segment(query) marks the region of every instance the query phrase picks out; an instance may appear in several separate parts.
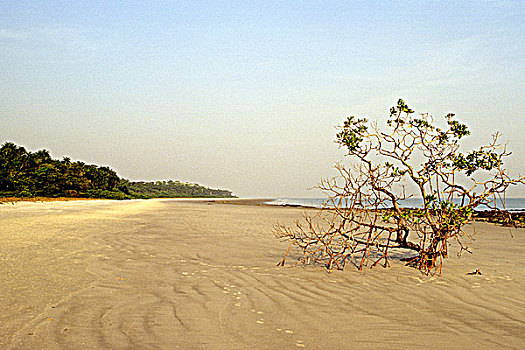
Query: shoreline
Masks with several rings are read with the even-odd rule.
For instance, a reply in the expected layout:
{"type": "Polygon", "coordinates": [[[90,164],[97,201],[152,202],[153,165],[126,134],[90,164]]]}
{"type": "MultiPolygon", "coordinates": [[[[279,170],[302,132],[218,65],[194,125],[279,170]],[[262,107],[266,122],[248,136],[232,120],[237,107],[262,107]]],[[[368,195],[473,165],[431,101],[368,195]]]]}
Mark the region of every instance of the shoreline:
{"type": "Polygon", "coordinates": [[[0,204],[23,202],[51,202],[74,201],[81,201],[100,200],[104,200],[106,199],[90,198],[65,197],[0,197],[0,204]]]}
{"type": "MultiPolygon", "coordinates": [[[[251,206],[264,206],[280,208],[292,208],[306,210],[332,210],[329,208],[321,208],[309,205],[282,203],[271,204],[278,199],[272,198],[220,198],[190,197],[137,199],[118,200],[112,199],[85,198],[65,197],[39,197],[29,198],[7,197],[0,197],[0,207],[5,204],[28,203],[65,202],[100,201],[109,202],[116,201],[114,202],[151,201],[158,201],[188,203],[205,203],[209,205],[218,204],[244,205],[251,206]]],[[[502,215],[506,211],[486,210],[476,210],[471,221],[485,222],[500,225],[506,227],[514,227],[507,218],[502,215]]],[[[507,210],[506,212],[510,214],[517,228],[521,228],[525,227],[525,210],[507,210]]],[[[381,211],[391,209],[390,207],[385,209],[380,209],[381,211]]]]}
{"type": "MultiPolygon", "coordinates": [[[[290,203],[286,202],[278,203],[279,198],[263,197],[259,198],[227,197],[223,198],[211,197],[166,197],[144,198],[122,199],[94,198],[66,197],[0,197],[0,205],[6,203],[29,202],[50,202],[73,201],[94,201],[98,200],[103,201],[123,201],[146,200],[161,200],[187,202],[204,202],[229,204],[252,205],[265,205],[279,207],[304,208],[307,209],[332,209],[329,207],[324,207],[308,204],[290,203]]],[[[506,211],[512,213],[525,213],[525,208],[518,209],[514,208],[502,209],[499,211],[506,211]]],[[[481,213],[489,213],[497,210],[492,209],[479,209],[474,212],[481,213]]],[[[409,209],[420,208],[418,207],[407,207],[402,208],[409,209]]],[[[393,208],[382,208],[378,210],[390,210],[393,208]]],[[[312,198],[304,198],[304,200],[309,200],[312,198]]]]}
{"type": "MultiPolygon", "coordinates": [[[[118,201],[151,200],[164,200],[169,201],[192,202],[233,202],[236,204],[259,204],[274,200],[273,198],[236,198],[196,197],[172,197],[168,198],[164,197],[160,197],[156,198],[145,198],[123,199],[118,201]]],[[[94,201],[98,200],[103,201],[113,201],[117,199],[97,198],[64,197],[0,197],[0,204],[23,202],[52,202],[75,201],[94,201]]]]}

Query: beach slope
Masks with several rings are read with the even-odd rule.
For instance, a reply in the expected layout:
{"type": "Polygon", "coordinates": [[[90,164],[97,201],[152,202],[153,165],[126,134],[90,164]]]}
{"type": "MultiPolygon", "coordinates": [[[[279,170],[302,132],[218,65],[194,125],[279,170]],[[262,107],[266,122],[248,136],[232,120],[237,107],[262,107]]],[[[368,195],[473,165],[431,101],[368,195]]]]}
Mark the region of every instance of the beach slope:
{"type": "Polygon", "coordinates": [[[301,216],[302,209],[199,201],[141,200],[125,202],[109,201],[26,203],[0,206],[0,272],[3,280],[0,286],[0,349],[45,349],[248,349],[332,348],[337,349],[466,349],[521,349],[525,341],[525,230],[515,230],[511,238],[508,229],[485,223],[474,223],[466,228],[477,240],[470,246],[473,253],[446,259],[443,278],[429,278],[399,263],[386,270],[381,268],[363,271],[352,269],[328,273],[321,268],[276,267],[288,245],[273,238],[272,229],[277,222],[291,224],[301,216]],[[479,268],[483,275],[467,275],[479,268]]]}

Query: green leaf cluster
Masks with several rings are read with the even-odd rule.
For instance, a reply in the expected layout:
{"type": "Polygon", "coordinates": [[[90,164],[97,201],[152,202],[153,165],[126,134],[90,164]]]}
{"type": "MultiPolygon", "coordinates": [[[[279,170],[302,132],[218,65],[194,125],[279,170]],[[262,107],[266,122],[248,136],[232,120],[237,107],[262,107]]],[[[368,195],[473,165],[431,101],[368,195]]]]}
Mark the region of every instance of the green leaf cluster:
{"type": "Polygon", "coordinates": [[[340,132],[336,134],[336,141],[344,146],[351,152],[355,152],[360,148],[360,144],[363,140],[363,135],[367,132],[368,128],[367,124],[367,119],[363,118],[356,119],[354,116],[349,116],[345,122],[344,120],[343,126],[340,132]]]}
{"type": "Polygon", "coordinates": [[[476,171],[480,169],[489,171],[496,167],[502,165],[501,159],[496,153],[489,151],[480,150],[476,150],[471,152],[466,155],[459,153],[455,156],[453,160],[453,164],[456,168],[465,172],[467,176],[471,175],[476,171]]]}

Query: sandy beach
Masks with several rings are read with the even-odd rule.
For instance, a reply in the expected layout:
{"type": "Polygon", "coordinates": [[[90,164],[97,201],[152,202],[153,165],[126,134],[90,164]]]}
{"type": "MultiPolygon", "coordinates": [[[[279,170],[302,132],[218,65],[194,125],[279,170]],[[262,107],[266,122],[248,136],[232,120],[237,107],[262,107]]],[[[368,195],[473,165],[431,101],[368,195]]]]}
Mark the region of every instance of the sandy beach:
{"type": "Polygon", "coordinates": [[[277,222],[292,224],[302,213],[302,209],[212,202],[159,200],[137,201],[89,201],[4,204],[0,206],[0,272],[3,280],[0,286],[0,349],[397,349],[522,349],[525,342],[525,230],[514,230],[512,238],[507,228],[476,221],[466,229],[477,238],[471,246],[473,253],[447,259],[442,277],[428,278],[399,262],[389,269],[378,268],[359,271],[353,268],[329,273],[319,267],[276,267],[288,244],[273,237],[272,228],[277,222]],[[466,275],[479,268],[483,275],[466,275]]]}

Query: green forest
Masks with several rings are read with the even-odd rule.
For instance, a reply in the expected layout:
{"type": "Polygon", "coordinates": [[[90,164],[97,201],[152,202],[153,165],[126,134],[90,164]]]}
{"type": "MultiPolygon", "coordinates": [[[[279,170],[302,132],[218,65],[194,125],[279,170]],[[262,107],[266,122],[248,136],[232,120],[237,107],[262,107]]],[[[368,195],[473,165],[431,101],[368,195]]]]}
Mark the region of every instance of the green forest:
{"type": "Polygon", "coordinates": [[[0,149],[0,197],[67,197],[90,198],[119,199],[193,197],[221,198],[234,197],[231,191],[212,189],[195,184],[176,181],[134,182],[119,177],[114,170],[106,166],[100,166],[72,160],[66,156],[62,160],[52,158],[49,151],[44,149],[32,152],[11,142],[5,142],[0,149]]]}

